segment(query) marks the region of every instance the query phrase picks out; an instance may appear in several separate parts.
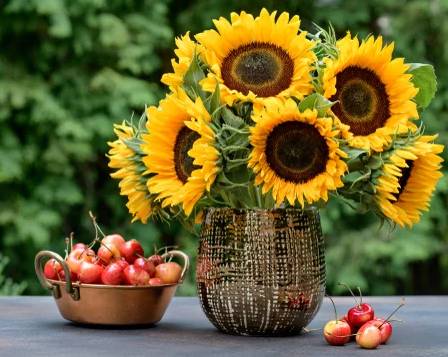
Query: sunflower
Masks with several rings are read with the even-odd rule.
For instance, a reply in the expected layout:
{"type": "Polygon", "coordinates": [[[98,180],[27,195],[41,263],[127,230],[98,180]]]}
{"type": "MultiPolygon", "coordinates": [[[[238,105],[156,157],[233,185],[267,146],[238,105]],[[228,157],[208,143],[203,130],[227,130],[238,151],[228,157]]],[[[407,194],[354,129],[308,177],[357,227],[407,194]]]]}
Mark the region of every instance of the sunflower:
{"type": "Polygon", "coordinates": [[[139,166],[137,163],[141,159],[126,143],[127,140],[131,140],[135,137],[135,133],[132,127],[123,122],[121,125],[114,125],[114,131],[118,138],[117,140],[108,143],[110,149],[108,154],[109,162],[109,167],[117,170],[110,176],[115,179],[119,179],[120,194],[128,197],[128,201],[126,205],[133,218],[133,222],[137,220],[146,223],[153,210],[151,204],[150,196],[148,190],[140,173],[139,166]]]}
{"type": "Polygon", "coordinates": [[[147,128],[149,133],[143,136],[144,142],[141,147],[145,154],[143,160],[149,172],[155,175],[148,180],[148,188],[151,193],[157,194],[157,200],[162,201],[162,207],[172,206],[182,202],[185,213],[189,215],[194,205],[210,186],[215,175],[214,170],[207,160],[208,154],[213,155],[212,149],[202,153],[196,152],[212,139],[206,136],[206,124],[212,119],[199,98],[194,102],[181,90],[176,94],[171,94],[161,101],[159,107],[150,107],[147,112],[148,117],[147,128]],[[190,153],[195,154],[196,157],[190,156],[190,153]]]}
{"type": "Polygon", "coordinates": [[[419,221],[422,211],[429,210],[429,202],[438,180],[443,176],[440,170],[443,159],[439,155],[443,150],[443,145],[433,144],[434,136],[421,136],[415,143],[403,148],[395,150],[385,162],[382,168],[382,174],[378,179],[376,185],[376,197],[378,206],[383,214],[401,226],[411,226],[419,221]]]}
{"type": "Polygon", "coordinates": [[[298,15],[289,19],[289,13],[283,12],[276,21],[276,11],[270,14],[265,8],[255,20],[253,16],[244,12],[231,14],[231,23],[223,18],[214,21],[217,30],[208,30],[196,35],[196,39],[205,49],[211,71],[206,78],[201,81],[202,88],[209,92],[213,92],[219,82],[221,97],[228,106],[239,100],[262,104],[264,98],[271,97],[283,98],[293,96],[301,99],[312,91],[311,72],[315,56],[312,50],[313,42],[306,39],[306,32],[299,32],[300,21],[298,15]]]}
{"type": "Polygon", "coordinates": [[[372,36],[360,43],[357,38],[352,38],[350,34],[336,43],[339,53],[337,59],[326,58],[323,76],[323,88],[325,97],[337,103],[332,107],[333,112],[340,121],[350,127],[349,144],[354,147],[381,152],[392,140],[392,134],[416,129],[416,126],[408,119],[419,118],[415,102],[413,100],[418,91],[411,82],[412,75],[405,73],[409,68],[402,58],[392,59],[393,43],[384,47],[381,35],[375,40],[372,36]]]}
{"type": "Polygon", "coordinates": [[[177,47],[174,51],[176,55],[178,60],[172,59],[171,61],[174,72],[172,73],[165,73],[162,77],[161,82],[170,87],[174,91],[183,84],[183,79],[190,66],[195,54],[198,54],[203,62],[205,58],[204,55],[204,51],[201,45],[198,44],[190,38],[189,32],[179,38],[176,38],[175,42],[177,47]]]}
{"type": "Polygon", "coordinates": [[[204,120],[193,118],[184,124],[191,130],[199,134],[199,138],[194,143],[188,154],[193,160],[193,164],[201,169],[194,170],[189,178],[188,185],[184,185],[177,197],[173,199],[173,205],[182,202],[184,210],[187,216],[192,212],[193,208],[196,203],[203,195],[205,191],[210,191],[211,186],[214,182],[219,171],[219,153],[215,146],[215,134],[211,127],[204,120]]]}
{"type": "Polygon", "coordinates": [[[341,178],[347,169],[346,163],[340,158],[347,156],[344,152],[340,150],[337,141],[333,138],[340,133],[333,128],[333,120],[329,118],[318,118],[316,110],[308,109],[301,113],[293,99],[289,99],[284,104],[272,101],[266,104],[265,110],[255,111],[253,119],[256,124],[251,130],[250,141],[253,149],[250,155],[248,165],[256,173],[255,181],[256,185],[262,184],[262,190],[263,194],[272,189],[272,194],[277,204],[281,204],[286,198],[291,205],[295,204],[296,198],[303,208],[306,202],[312,203],[321,199],[328,201],[328,191],[337,189],[343,185],[341,178]]]}

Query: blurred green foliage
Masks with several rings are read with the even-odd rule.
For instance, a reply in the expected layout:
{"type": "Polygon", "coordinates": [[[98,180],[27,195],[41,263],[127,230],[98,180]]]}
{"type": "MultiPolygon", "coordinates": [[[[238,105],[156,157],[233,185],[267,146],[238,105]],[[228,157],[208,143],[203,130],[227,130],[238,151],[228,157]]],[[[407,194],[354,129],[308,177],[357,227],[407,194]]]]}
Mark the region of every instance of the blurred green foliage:
{"type": "Polygon", "coordinates": [[[20,283],[15,283],[12,279],[5,276],[5,269],[10,262],[10,258],[3,256],[0,252],[0,296],[11,295],[20,295],[26,288],[27,284],[24,280],[20,283]]]}
{"type": "MultiPolygon", "coordinates": [[[[448,43],[448,1],[406,0],[377,0],[362,2],[355,0],[286,0],[282,1],[222,0],[147,1],[127,0],[7,0],[0,3],[0,250],[4,256],[0,261],[0,294],[19,294],[24,286],[5,282],[4,275],[27,284],[26,294],[42,293],[33,272],[33,259],[36,252],[44,248],[64,252],[64,237],[74,230],[78,240],[86,242],[94,238],[87,212],[92,209],[106,232],[119,232],[142,241],[148,253],[155,246],[177,244],[194,258],[197,242],[178,225],[131,224],[123,198],[118,195],[117,182],[110,180],[106,157],[107,141],[113,139],[112,124],[141,114],[145,104],[155,104],[165,91],[159,81],[162,73],[169,70],[175,36],[188,31],[195,33],[212,26],[212,19],[240,10],[256,13],[263,7],[301,15],[303,28],[313,31],[313,22],[325,27],[331,21],[340,37],[348,30],[361,36],[371,33],[384,35],[386,39],[396,41],[396,53],[406,57],[409,62],[429,62],[435,66],[439,82],[437,97],[422,116],[428,132],[440,132],[440,142],[446,145],[448,140],[448,43]]],[[[335,202],[322,212],[323,229],[327,237],[327,262],[328,284],[330,293],[343,293],[336,284],[339,280],[363,288],[364,294],[395,294],[448,293],[448,180],[444,177],[432,202],[432,209],[413,230],[391,230],[387,227],[380,228],[378,222],[370,215],[357,215],[347,207],[335,202]]],[[[193,268],[187,282],[181,287],[180,294],[195,294],[193,268]]]]}

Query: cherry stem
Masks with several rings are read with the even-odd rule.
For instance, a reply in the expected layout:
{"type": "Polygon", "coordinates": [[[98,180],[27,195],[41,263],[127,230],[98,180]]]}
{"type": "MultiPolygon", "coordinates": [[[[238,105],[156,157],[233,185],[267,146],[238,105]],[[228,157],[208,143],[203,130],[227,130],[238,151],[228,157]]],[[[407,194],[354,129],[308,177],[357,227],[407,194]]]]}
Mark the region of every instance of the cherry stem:
{"type": "Polygon", "coordinates": [[[95,237],[93,241],[87,246],[90,248],[92,248],[93,247],[95,243],[99,241],[98,233],[98,229],[96,223],[96,219],[93,215],[91,211],[89,211],[90,218],[92,219],[92,222],[94,226],[95,232],[95,237]]]}
{"type": "Polygon", "coordinates": [[[100,245],[105,247],[111,254],[112,252],[112,256],[114,254],[112,250],[108,247],[108,245],[100,241],[99,240],[100,245]]]}
{"type": "Polygon", "coordinates": [[[337,323],[338,319],[337,312],[335,303],[334,302],[330,295],[326,294],[325,294],[330,300],[332,304],[334,310],[335,316],[335,320],[337,323]]]}
{"type": "Polygon", "coordinates": [[[404,323],[404,321],[400,319],[391,319],[387,322],[397,322],[404,323]]]}
{"type": "Polygon", "coordinates": [[[336,335],[329,332],[327,332],[328,335],[338,337],[347,337],[356,336],[360,335],[360,333],[356,333],[347,335],[336,335]]]}
{"type": "Polygon", "coordinates": [[[361,288],[358,286],[357,288],[359,292],[360,298],[360,304],[359,305],[363,304],[362,303],[362,297],[363,299],[361,288]]]}
{"type": "MultiPolygon", "coordinates": [[[[89,246],[85,248],[84,249],[81,253],[80,255],[80,259],[85,253],[87,257],[88,256],[90,255],[86,253],[90,248],[89,246]]],[[[92,256],[91,254],[90,256],[92,256]]],[[[93,256],[95,256],[94,254],[93,256]]]]}
{"type": "Polygon", "coordinates": [[[338,286],[339,285],[346,287],[349,291],[353,297],[355,301],[356,305],[360,306],[360,303],[358,303],[357,299],[352,290],[347,284],[340,282],[338,282],[338,286]]]}
{"type": "Polygon", "coordinates": [[[305,327],[306,328],[301,329],[306,333],[310,333],[316,331],[320,331],[323,329],[321,328],[309,329],[305,327]]]}
{"type": "Polygon", "coordinates": [[[70,238],[66,237],[65,239],[66,247],[65,251],[65,255],[64,259],[68,259],[67,258],[69,254],[69,250],[71,253],[71,249],[69,249],[70,245],[70,238]]]}
{"type": "Polygon", "coordinates": [[[106,236],[97,223],[96,218],[90,210],[89,213],[89,214],[92,220],[93,224],[95,228],[95,232],[96,238],[95,236],[95,241],[97,241],[98,235],[98,231],[103,237],[104,238],[106,236]]]}
{"type": "Polygon", "coordinates": [[[403,306],[405,305],[405,300],[403,297],[400,303],[389,315],[384,321],[378,328],[379,328],[387,322],[389,322],[390,318],[403,306]]]}
{"type": "Polygon", "coordinates": [[[160,248],[157,250],[156,249],[156,253],[158,253],[163,250],[165,249],[165,253],[169,247],[170,248],[176,249],[179,247],[176,245],[170,245],[168,246],[167,246],[160,248]]]}

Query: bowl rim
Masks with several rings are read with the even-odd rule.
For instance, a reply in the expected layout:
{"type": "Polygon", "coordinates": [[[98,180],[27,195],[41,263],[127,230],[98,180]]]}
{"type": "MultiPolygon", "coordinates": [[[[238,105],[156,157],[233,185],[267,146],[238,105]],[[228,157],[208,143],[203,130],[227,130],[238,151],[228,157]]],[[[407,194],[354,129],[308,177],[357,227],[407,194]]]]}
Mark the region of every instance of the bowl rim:
{"type": "MultiPolygon", "coordinates": [[[[120,290],[143,290],[151,288],[163,288],[172,287],[182,284],[180,283],[167,284],[153,285],[144,285],[140,286],[126,285],[116,285],[94,284],[89,284],[77,282],[72,282],[72,286],[80,288],[93,288],[97,289],[120,290]]],[[[67,282],[63,281],[50,279],[46,279],[53,285],[65,286],[67,282]]]]}

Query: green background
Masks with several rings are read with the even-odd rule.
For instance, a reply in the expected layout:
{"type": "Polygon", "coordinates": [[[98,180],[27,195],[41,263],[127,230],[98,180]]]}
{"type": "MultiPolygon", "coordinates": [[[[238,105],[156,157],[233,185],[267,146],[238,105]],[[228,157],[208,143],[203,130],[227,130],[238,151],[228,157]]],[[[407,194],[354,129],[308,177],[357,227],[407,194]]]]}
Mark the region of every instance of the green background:
{"type": "MultiPolygon", "coordinates": [[[[313,22],[325,27],[330,20],[340,37],[348,30],[361,36],[382,33],[388,41],[396,40],[396,54],[405,56],[408,62],[428,62],[435,66],[439,81],[438,96],[422,115],[428,131],[441,133],[439,141],[446,145],[448,140],[448,43],[448,1],[358,0],[298,1],[208,0],[187,1],[137,0],[11,0],[0,3],[0,294],[43,294],[33,273],[33,258],[37,251],[48,248],[63,253],[65,236],[74,231],[78,240],[88,242],[94,237],[87,211],[93,210],[105,232],[120,232],[127,238],[136,238],[142,241],[147,252],[151,253],[153,246],[177,244],[194,258],[198,239],[190,236],[177,224],[131,224],[124,198],[119,196],[117,182],[110,179],[105,156],[108,140],[113,139],[112,124],[139,115],[147,104],[155,104],[165,91],[159,81],[163,72],[169,71],[175,37],[187,31],[194,33],[212,27],[212,19],[243,9],[256,15],[262,8],[284,10],[301,16],[303,29],[313,30],[313,22]]],[[[381,227],[371,215],[357,215],[349,208],[334,202],[322,212],[323,229],[326,235],[328,287],[331,294],[346,293],[335,284],[340,281],[362,287],[364,294],[433,294],[448,293],[448,230],[447,226],[448,182],[444,176],[432,201],[432,208],[412,230],[392,230],[388,227],[381,227]]],[[[179,294],[195,294],[192,271],[179,294]]]]}

